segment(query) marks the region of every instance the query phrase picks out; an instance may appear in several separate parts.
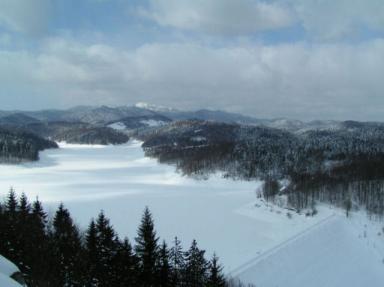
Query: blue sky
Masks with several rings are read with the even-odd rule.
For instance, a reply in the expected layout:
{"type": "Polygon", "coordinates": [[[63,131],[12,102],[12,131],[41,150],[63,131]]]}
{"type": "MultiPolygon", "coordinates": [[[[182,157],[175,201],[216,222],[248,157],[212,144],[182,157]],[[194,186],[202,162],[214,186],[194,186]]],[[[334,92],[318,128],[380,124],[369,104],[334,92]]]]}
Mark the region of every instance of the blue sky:
{"type": "Polygon", "coordinates": [[[3,109],[23,109],[64,108],[77,105],[128,105],[143,101],[186,109],[212,108],[244,113],[258,117],[285,117],[303,119],[335,119],[384,120],[382,113],[384,106],[384,81],[380,78],[384,71],[384,1],[378,0],[139,0],[0,0],[0,97],[3,109]]]}

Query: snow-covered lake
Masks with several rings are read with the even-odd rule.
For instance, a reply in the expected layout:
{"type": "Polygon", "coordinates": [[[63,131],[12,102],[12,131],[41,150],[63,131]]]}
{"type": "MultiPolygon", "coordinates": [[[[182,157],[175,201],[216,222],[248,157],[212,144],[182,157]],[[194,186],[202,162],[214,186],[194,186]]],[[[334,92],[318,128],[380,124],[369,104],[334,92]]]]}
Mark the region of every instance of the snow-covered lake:
{"type": "Polygon", "coordinates": [[[44,203],[47,210],[52,214],[55,210],[59,202],[63,202],[69,209],[80,226],[86,228],[91,217],[96,217],[100,210],[104,210],[121,237],[127,236],[133,241],[144,207],[148,206],[154,215],[158,235],[169,243],[177,235],[182,241],[185,249],[189,246],[193,238],[197,239],[200,247],[206,249],[209,255],[216,251],[227,271],[235,269],[263,252],[298,233],[326,217],[330,213],[324,212],[314,218],[294,215],[292,219],[287,218],[286,211],[264,206],[255,207],[256,198],[255,190],[260,186],[260,182],[235,181],[213,176],[208,180],[197,180],[185,177],[176,172],[173,166],[159,164],[156,160],[145,157],[139,142],[130,142],[129,144],[118,146],[87,146],[62,144],[60,149],[41,152],[41,161],[17,166],[0,165],[0,194],[5,195],[11,186],[19,193],[25,192],[31,200],[38,196],[44,203]]]}

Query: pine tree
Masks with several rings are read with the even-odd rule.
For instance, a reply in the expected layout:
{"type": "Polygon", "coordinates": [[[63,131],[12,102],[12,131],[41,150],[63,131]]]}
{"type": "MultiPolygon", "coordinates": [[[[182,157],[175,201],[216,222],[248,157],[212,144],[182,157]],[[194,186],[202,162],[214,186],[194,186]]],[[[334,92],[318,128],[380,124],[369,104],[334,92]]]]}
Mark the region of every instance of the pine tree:
{"type": "Polygon", "coordinates": [[[122,242],[118,242],[117,251],[113,262],[114,270],[113,283],[116,285],[110,284],[113,286],[135,287],[139,285],[138,278],[137,279],[138,273],[137,258],[133,252],[132,247],[127,238],[122,242]]]}
{"type": "Polygon", "coordinates": [[[158,286],[163,287],[170,287],[172,286],[171,277],[172,271],[171,273],[171,268],[169,260],[170,256],[169,251],[168,249],[165,241],[164,240],[159,250],[158,265],[158,286]]]}
{"type": "Polygon", "coordinates": [[[98,284],[97,267],[97,263],[99,260],[98,252],[97,231],[95,222],[92,218],[91,223],[90,223],[86,232],[85,242],[86,246],[86,260],[87,264],[86,279],[88,285],[86,286],[97,286],[98,284]]]}
{"type": "Polygon", "coordinates": [[[97,242],[96,246],[97,254],[96,274],[98,281],[99,286],[109,286],[109,283],[114,274],[113,269],[113,259],[116,253],[117,247],[115,231],[111,225],[109,219],[105,217],[103,210],[99,215],[96,222],[96,227],[97,237],[96,235],[97,242]]]}
{"type": "Polygon", "coordinates": [[[56,273],[57,278],[56,278],[58,286],[75,286],[80,284],[81,278],[79,274],[81,265],[79,263],[81,251],[81,242],[78,230],[73,221],[68,210],[61,203],[53,220],[52,245],[53,250],[52,251],[58,263],[56,273]]]}
{"type": "Polygon", "coordinates": [[[183,278],[183,271],[185,266],[184,253],[182,249],[181,243],[179,239],[175,236],[174,242],[174,246],[171,248],[169,256],[170,256],[170,262],[172,273],[171,278],[172,286],[182,286],[183,278]]]}
{"type": "Polygon", "coordinates": [[[27,197],[25,193],[22,193],[22,194],[19,200],[19,218],[21,218],[21,220],[26,220],[28,217],[31,211],[31,205],[30,205],[27,197]]]}
{"type": "Polygon", "coordinates": [[[49,282],[52,275],[51,269],[52,269],[53,262],[51,254],[51,250],[48,244],[48,237],[46,231],[47,215],[43,209],[41,202],[37,199],[32,203],[32,213],[30,217],[29,223],[29,227],[30,231],[29,238],[30,243],[33,244],[33,248],[29,249],[29,255],[28,261],[31,268],[29,272],[29,276],[27,279],[28,286],[48,286],[47,282],[49,282]]]}
{"type": "Polygon", "coordinates": [[[6,200],[6,204],[5,206],[7,213],[11,216],[12,216],[16,217],[16,213],[18,205],[17,200],[16,194],[13,188],[11,188],[9,192],[6,200]]]}
{"type": "Polygon", "coordinates": [[[215,253],[209,265],[209,276],[207,284],[207,287],[223,287],[227,286],[225,278],[222,272],[223,268],[222,267],[218,262],[218,258],[215,253]]]}
{"type": "Polygon", "coordinates": [[[14,190],[11,188],[6,199],[5,206],[5,227],[3,231],[4,235],[4,241],[1,246],[2,254],[8,258],[12,261],[19,262],[20,258],[18,258],[18,252],[19,248],[18,244],[17,223],[17,214],[18,204],[16,195],[14,190]]]}
{"type": "Polygon", "coordinates": [[[19,267],[24,273],[30,267],[27,254],[29,253],[29,249],[33,247],[33,243],[30,239],[31,235],[30,234],[30,219],[31,207],[26,196],[23,192],[19,200],[18,211],[17,210],[16,235],[17,239],[16,248],[16,253],[19,261],[19,267]]]}
{"type": "Polygon", "coordinates": [[[148,208],[146,208],[142,217],[141,224],[138,229],[138,235],[135,240],[136,240],[136,244],[135,248],[139,261],[140,274],[140,278],[143,287],[151,287],[155,285],[156,275],[156,264],[158,256],[158,238],[154,229],[154,224],[151,213],[148,208]]]}
{"type": "Polygon", "coordinates": [[[196,240],[193,240],[190,249],[186,253],[185,281],[185,286],[190,287],[198,287],[205,286],[207,279],[208,263],[204,257],[205,251],[198,248],[196,240]]]}

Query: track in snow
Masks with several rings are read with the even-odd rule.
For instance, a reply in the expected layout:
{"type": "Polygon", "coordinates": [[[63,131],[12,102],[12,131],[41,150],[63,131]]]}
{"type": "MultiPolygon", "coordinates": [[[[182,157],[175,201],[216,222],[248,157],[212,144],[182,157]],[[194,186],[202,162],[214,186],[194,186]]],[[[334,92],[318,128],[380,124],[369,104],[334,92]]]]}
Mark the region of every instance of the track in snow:
{"type": "Polygon", "coordinates": [[[331,216],[307,230],[282,243],[232,272],[234,276],[246,283],[252,283],[259,287],[295,287],[300,286],[323,287],[337,287],[341,286],[356,287],[366,286],[375,287],[383,287],[384,277],[384,264],[374,249],[366,245],[363,238],[359,238],[355,229],[348,220],[339,216],[331,216]]]}
{"type": "Polygon", "coordinates": [[[318,222],[312,226],[307,229],[284,241],[263,253],[243,264],[230,272],[230,276],[232,277],[236,277],[243,272],[249,268],[250,268],[255,265],[259,262],[268,258],[268,257],[282,249],[286,246],[303,237],[304,235],[309,233],[315,229],[325,224],[335,217],[335,214],[331,214],[331,215],[318,222]]]}

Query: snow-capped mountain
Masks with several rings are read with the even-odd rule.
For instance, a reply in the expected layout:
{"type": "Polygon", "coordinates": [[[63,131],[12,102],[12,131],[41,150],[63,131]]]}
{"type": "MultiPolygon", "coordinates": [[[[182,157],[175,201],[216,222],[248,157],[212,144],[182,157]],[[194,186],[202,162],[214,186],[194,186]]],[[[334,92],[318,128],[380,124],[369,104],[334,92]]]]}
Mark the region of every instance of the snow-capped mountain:
{"type": "Polygon", "coordinates": [[[171,107],[168,107],[159,105],[155,105],[144,102],[139,102],[134,105],[134,106],[138,108],[152,111],[157,112],[175,112],[178,110],[171,107]]]}

